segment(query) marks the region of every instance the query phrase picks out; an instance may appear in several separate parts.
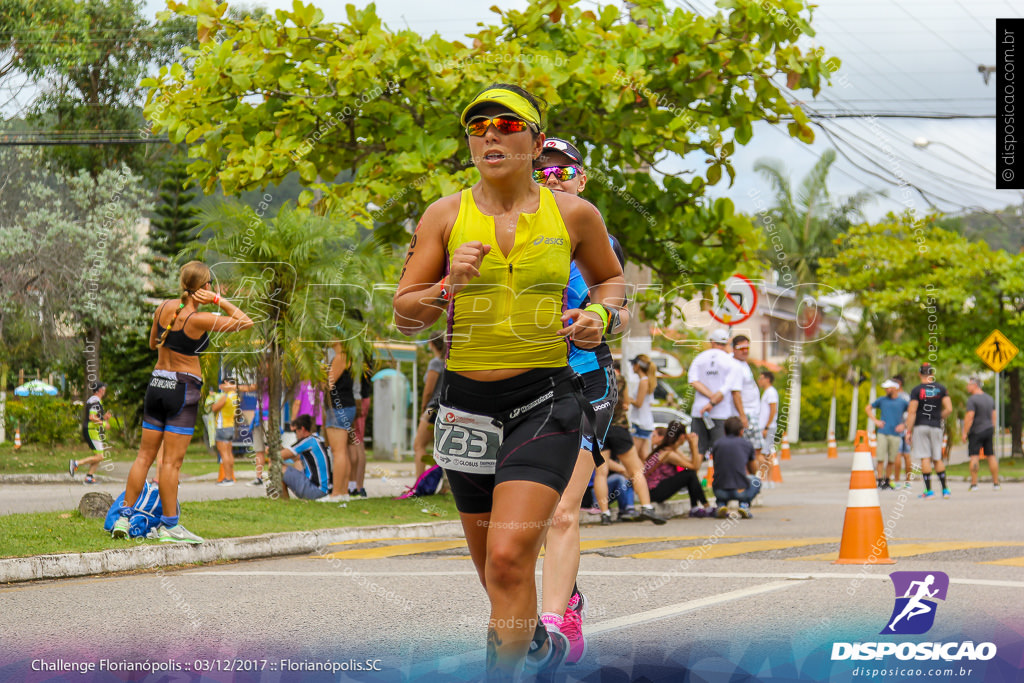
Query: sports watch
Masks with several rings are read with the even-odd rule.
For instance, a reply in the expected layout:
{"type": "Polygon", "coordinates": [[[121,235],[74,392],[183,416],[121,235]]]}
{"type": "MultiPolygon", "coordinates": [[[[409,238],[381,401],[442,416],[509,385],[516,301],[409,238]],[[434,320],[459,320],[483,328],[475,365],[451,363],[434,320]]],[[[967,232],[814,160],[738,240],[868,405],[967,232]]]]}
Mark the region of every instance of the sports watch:
{"type": "Polygon", "coordinates": [[[620,314],[618,308],[608,306],[602,303],[601,306],[608,312],[608,324],[605,333],[608,334],[612,334],[615,329],[620,325],[620,314]]]}

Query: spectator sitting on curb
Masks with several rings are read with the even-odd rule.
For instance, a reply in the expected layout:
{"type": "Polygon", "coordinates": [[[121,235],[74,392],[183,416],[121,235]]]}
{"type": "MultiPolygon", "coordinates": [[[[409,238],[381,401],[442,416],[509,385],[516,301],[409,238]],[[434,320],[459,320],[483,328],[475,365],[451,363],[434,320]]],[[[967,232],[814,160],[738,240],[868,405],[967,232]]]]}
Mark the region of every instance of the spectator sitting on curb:
{"type": "Polygon", "coordinates": [[[753,475],[758,471],[753,445],[741,436],[743,429],[741,418],[734,416],[725,420],[724,428],[725,436],[715,442],[711,449],[715,469],[714,480],[714,492],[718,506],[717,517],[725,517],[729,511],[728,504],[735,500],[739,504],[738,513],[746,519],[752,516],[749,511],[750,503],[759,492],[761,487],[761,481],[755,476],[748,479],[748,474],[753,475]]]}
{"type": "MultiPolygon", "coordinates": [[[[641,520],[635,508],[635,499],[632,484],[628,478],[628,474],[624,465],[618,460],[617,456],[611,456],[606,461],[608,472],[607,478],[609,495],[608,501],[609,507],[612,501],[618,501],[619,508],[617,522],[631,522],[641,520]]],[[[602,515],[602,524],[605,524],[605,519],[602,515]]]]}
{"type": "Polygon", "coordinates": [[[283,448],[281,454],[283,465],[282,477],[285,487],[282,491],[283,498],[288,499],[288,489],[299,498],[310,500],[320,499],[330,493],[332,486],[332,460],[327,454],[327,449],[320,435],[312,432],[314,418],[307,414],[296,416],[292,424],[292,428],[298,440],[291,448],[283,448]],[[297,462],[294,456],[299,456],[297,462]]]}
{"type": "Polygon", "coordinates": [[[672,421],[667,428],[657,426],[652,437],[654,451],[648,459],[645,470],[651,492],[651,501],[663,503],[685,487],[688,491],[691,507],[689,517],[706,517],[712,515],[712,510],[701,486],[700,478],[697,473],[702,462],[698,449],[698,437],[692,433],[687,433],[685,425],[678,421],[672,421]],[[682,439],[689,446],[690,456],[685,456],[676,449],[677,443],[682,439]]]}

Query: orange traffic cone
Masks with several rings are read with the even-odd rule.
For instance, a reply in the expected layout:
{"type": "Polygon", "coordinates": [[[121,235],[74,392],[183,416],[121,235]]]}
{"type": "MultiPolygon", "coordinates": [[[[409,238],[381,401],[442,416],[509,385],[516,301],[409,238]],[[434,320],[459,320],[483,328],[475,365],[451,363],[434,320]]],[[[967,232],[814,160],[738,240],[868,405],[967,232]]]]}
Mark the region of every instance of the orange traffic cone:
{"type": "Polygon", "coordinates": [[[20,427],[16,427],[15,435],[14,440],[14,449],[20,449],[22,445],[21,442],[20,431],[20,427]]]}
{"type": "Polygon", "coordinates": [[[832,459],[838,458],[838,451],[837,444],[834,431],[830,431],[828,435],[827,448],[827,458],[832,459]]]}
{"type": "Polygon", "coordinates": [[[779,461],[773,454],[771,457],[771,467],[769,475],[769,480],[774,483],[783,483],[779,461]]]}
{"type": "Polygon", "coordinates": [[[833,564],[892,564],[896,562],[889,557],[872,457],[869,449],[867,436],[864,431],[858,431],[855,443],[849,495],[839,553],[839,557],[833,564]]]}
{"type": "Polygon", "coordinates": [[[944,432],[943,437],[941,454],[942,460],[948,461],[949,457],[948,444],[948,435],[944,432]]]}
{"type": "Polygon", "coordinates": [[[868,444],[869,450],[873,459],[877,457],[877,443],[874,431],[870,431],[868,434],[868,444]]]}
{"type": "Polygon", "coordinates": [[[218,483],[222,482],[225,478],[224,466],[223,463],[219,463],[219,468],[217,482],[218,483]]]}
{"type": "Polygon", "coordinates": [[[781,460],[787,460],[791,459],[791,455],[790,448],[786,434],[784,433],[782,438],[781,447],[781,460]]]}
{"type": "Polygon", "coordinates": [[[985,453],[984,449],[983,447],[979,449],[980,459],[984,461],[987,457],[985,453]]]}
{"type": "Polygon", "coordinates": [[[706,478],[707,482],[707,486],[713,489],[714,469],[713,460],[709,458],[707,462],[708,462],[708,468],[706,478]]]}

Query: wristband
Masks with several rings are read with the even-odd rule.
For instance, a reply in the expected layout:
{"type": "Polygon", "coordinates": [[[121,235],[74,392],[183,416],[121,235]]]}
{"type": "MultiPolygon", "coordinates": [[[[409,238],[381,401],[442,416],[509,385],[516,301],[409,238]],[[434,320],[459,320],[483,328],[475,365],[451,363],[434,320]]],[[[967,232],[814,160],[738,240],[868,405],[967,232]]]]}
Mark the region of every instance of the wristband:
{"type": "Polygon", "coordinates": [[[220,299],[220,298],[219,294],[215,294],[215,298],[213,302],[214,305],[219,305],[220,299]]]}
{"type": "Polygon", "coordinates": [[[607,310],[600,304],[591,304],[585,308],[584,311],[594,312],[598,314],[602,322],[602,330],[607,330],[609,317],[607,310]]]}
{"type": "Polygon", "coordinates": [[[440,298],[448,302],[451,298],[451,292],[448,288],[448,274],[439,282],[440,288],[440,298]]]}

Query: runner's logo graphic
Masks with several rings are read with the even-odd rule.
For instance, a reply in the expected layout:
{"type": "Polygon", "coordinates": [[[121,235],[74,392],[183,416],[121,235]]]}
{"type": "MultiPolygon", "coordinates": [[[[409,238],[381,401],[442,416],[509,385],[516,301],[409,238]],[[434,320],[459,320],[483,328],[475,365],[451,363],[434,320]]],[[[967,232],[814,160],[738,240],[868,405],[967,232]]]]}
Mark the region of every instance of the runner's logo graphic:
{"type": "Polygon", "coordinates": [[[896,595],[894,608],[885,628],[879,633],[884,634],[924,634],[933,626],[937,605],[936,600],[945,600],[949,585],[948,575],[938,571],[900,571],[889,574],[894,586],[896,595]]]}

